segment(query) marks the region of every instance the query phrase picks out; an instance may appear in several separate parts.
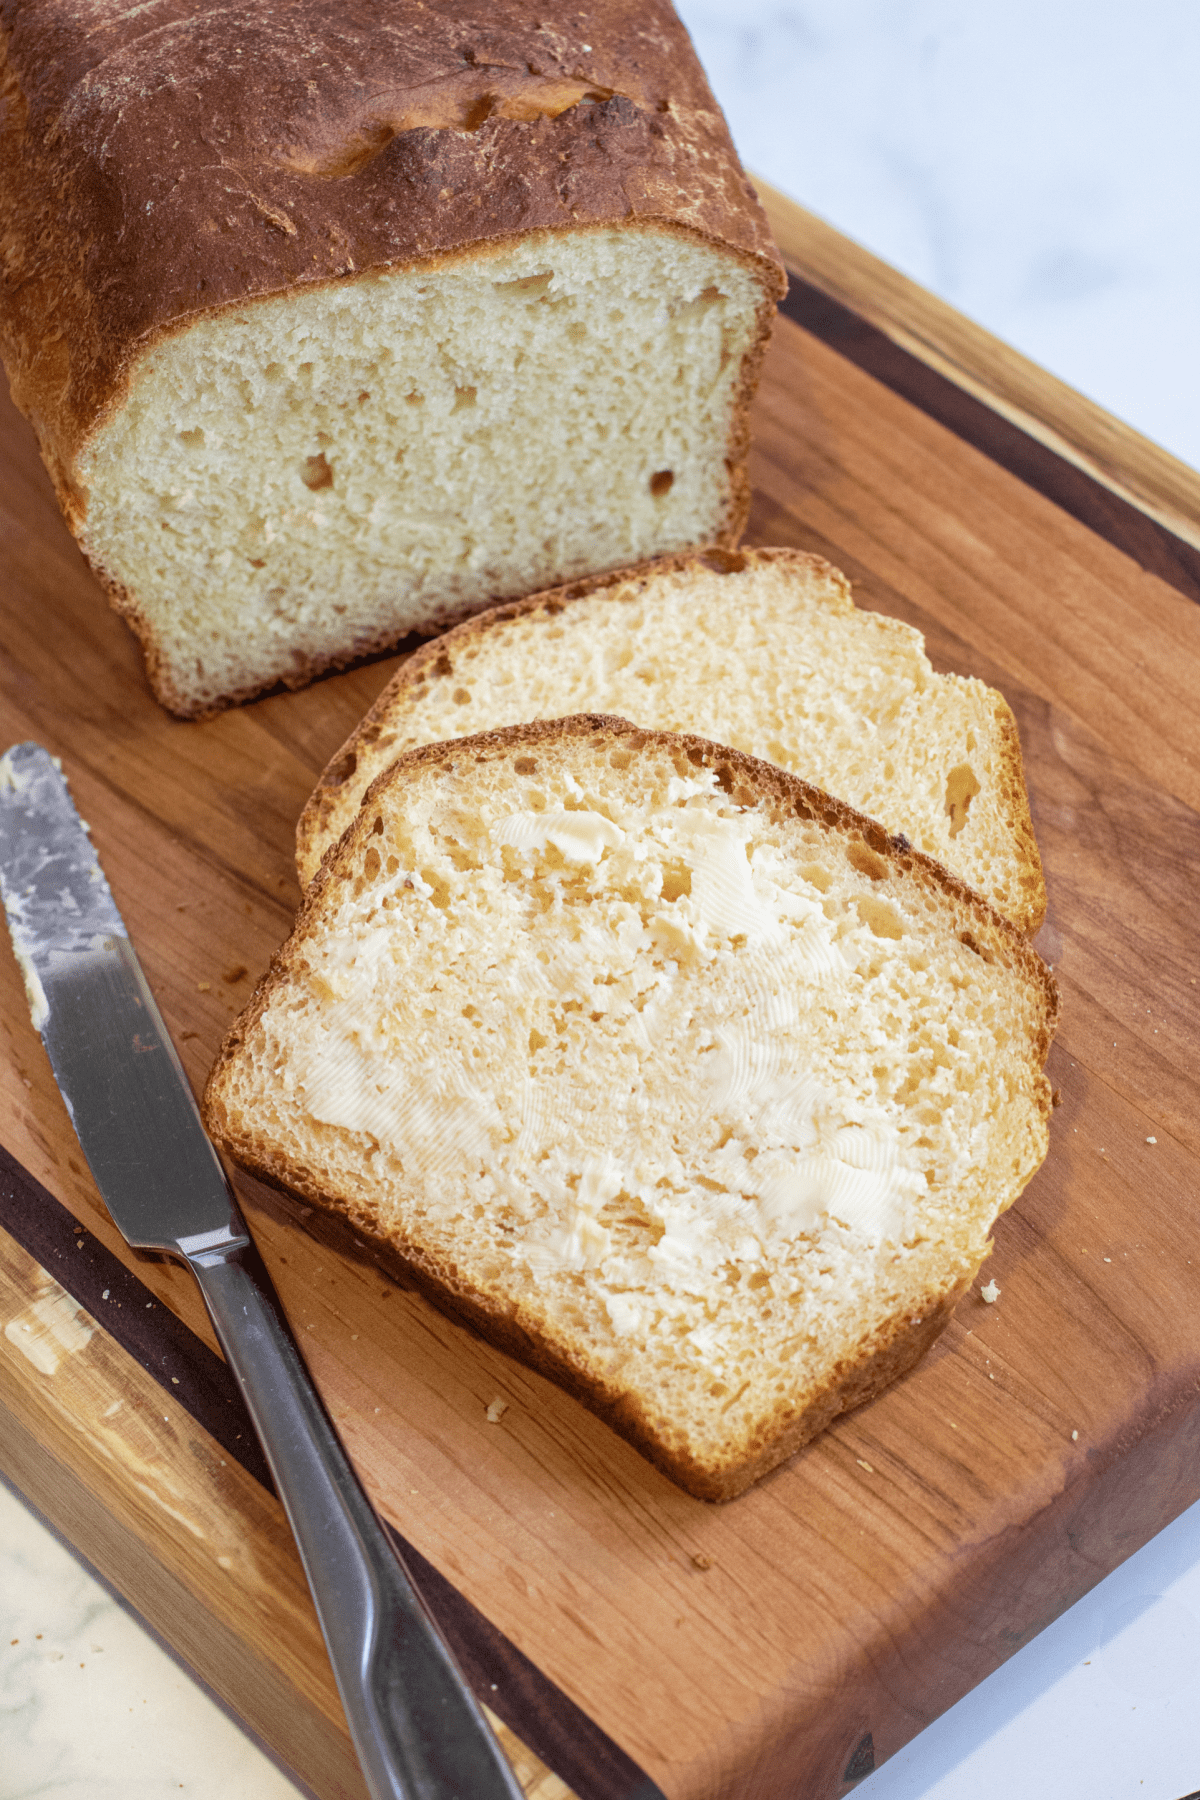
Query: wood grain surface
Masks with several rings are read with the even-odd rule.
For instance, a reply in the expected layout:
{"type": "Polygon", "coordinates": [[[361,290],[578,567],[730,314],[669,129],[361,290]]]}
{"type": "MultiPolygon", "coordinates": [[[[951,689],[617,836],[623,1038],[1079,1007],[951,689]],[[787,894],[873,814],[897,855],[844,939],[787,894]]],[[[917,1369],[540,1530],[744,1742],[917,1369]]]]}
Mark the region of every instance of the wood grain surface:
{"type": "MultiPolygon", "coordinates": [[[[940,1344],[910,1376],[731,1505],[716,1509],[681,1494],[572,1400],[381,1278],[352,1242],[315,1237],[300,1210],[246,1181],[238,1184],[256,1236],[328,1402],[377,1505],[402,1535],[551,1685],[528,1684],[506,1715],[526,1744],[565,1719],[550,1766],[581,1795],[647,1792],[640,1773],[673,1800],[825,1800],[850,1788],[1200,1494],[1200,1226],[1196,886],[1200,870],[1200,611],[1162,525],[1145,555],[1057,502],[1044,463],[1017,474],[937,415],[940,373],[908,369],[909,395],[785,317],[778,325],[754,419],[752,541],[812,548],[847,570],[859,601],[919,625],[937,667],[982,676],[1003,690],[1018,717],[1051,903],[1040,946],[1062,983],[1065,1017],[1049,1070],[1061,1095],[1048,1163],[994,1235],[995,1306],[969,1295],[940,1344]],[[590,1720],[604,1751],[570,1760],[569,1737],[590,1720]]],[[[6,662],[0,715],[5,743],[33,735],[61,755],[151,982],[196,1086],[297,904],[290,833],[314,777],[395,667],[391,659],[196,726],[172,721],[149,700],[132,640],[109,612],[61,525],[25,425],[7,412],[0,423],[6,662]]],[[[176,1605],[184,1648],[208,1680],[232,1646],[204,1622],[227,1617],[242,1658],[238,1705],[322,1796],[351,1792],[319,1650],[294,1621],[303,1614],[273,1504],[186,1409],[161,1405],[173,1370],[113,1349],[103,1328],[39,1372],[12,1330],[44,1279],[9,1246],[0,1397],[21,1432],[10,1466],[74,1534],[169,1637],[176,1605]],[[223,1612],[221,1554],[234,1558],[250,1599],[236,1618],[223,1612]],[[99,1422],[110,1393],[137,1423],[129,1445],[99,1422]],[[209,1538],[196,1539],[198,1492],[215,1511],[209,1538]]],[[[50,1273],[65,1291],[95,1245],[187,1332],[213,1343],[189,1276],[128,1252],[98,1203],[28,1016],[14,964],[0,958],[4,1143],[84,1228],[50,1273]]]]}

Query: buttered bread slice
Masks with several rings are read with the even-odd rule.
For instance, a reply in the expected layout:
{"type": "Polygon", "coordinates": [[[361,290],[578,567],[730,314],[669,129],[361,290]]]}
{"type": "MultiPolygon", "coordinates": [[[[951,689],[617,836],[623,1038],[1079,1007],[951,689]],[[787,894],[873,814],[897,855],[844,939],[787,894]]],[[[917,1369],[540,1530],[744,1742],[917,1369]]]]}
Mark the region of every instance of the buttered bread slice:
{"type": "Polygon", "coordinates": [[[1053,978],[1022,936],[978,895],[877,824],[782,770],[696,737],[648,732],[617,719],[582,715],[410,751],[381,778],[310,888],[293,932],[226,1044],[205,1093],[205,1121],[221,1145],[253,1172],[339,1214],[397,1258],[435,1301],[568,1388],[694,1495],[727,1500],[909,1366],[939,1332],[985,1256],[994,1219],[1016,1198],[1045,1155],[1051,1095],[1042,1071],[1057,1013],[1053,978]]]}
{"type": "Polygon", "coordinates": [[[417,745],[535,719],[588,711],[615,713],[652,728],[696,731],[776,764],[844,798],[962,876],[1030,936],[1045,918],[1045,889],[1029,811],[1016,724],[1003,697],[979,680],[933,672],[920,633],[904,623],[854,606],[846,578],[821,560],[787,548],[671,558],[494,609],[432,643],[405,663],[323,775],[298,824],[300,881],[310,880],[326,848],[350,822],[369,783],[401,752],[417,745]]]}

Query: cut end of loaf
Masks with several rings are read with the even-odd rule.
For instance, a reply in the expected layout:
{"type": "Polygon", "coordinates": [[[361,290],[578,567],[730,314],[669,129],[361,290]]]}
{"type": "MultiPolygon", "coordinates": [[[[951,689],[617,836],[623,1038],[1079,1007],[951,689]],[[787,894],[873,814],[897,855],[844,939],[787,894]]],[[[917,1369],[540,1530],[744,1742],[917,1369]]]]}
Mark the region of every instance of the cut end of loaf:
{"type": "Polygon", "coordinates": [[[225,1048],[205,1095],[208,1126],[234,1156],[264,1177],[335,1210],[390,1249],[438,1302],[563,1383],[694,1494],[728,1499],[914,1360],[980,1265],[995,1216],[1013,1201],[1044,1155],[1050,1098],[1041,1070],[1055,1019],[1053,980],[1016,931],[937,865],[890,840],[878,825],[779,770],[698,738],[642,732],[620,720],[584,716],[412,751],[380,783],[308,895],[294,934],[225,1048]]]}
{"type": "Polygon", "coordinates": [[[227,308],[189,324],[143,354],[124,403],[92,439],[79,468],[89,494],[83,546],[143,640],[159,699],[192,717],[439,628],[495,600],[698,543],[734,540],[745,518],[746,411],[773,305],[765,274],[752,261],[674,229],[551,231],[407,268],[385,270],[227,308]]]}

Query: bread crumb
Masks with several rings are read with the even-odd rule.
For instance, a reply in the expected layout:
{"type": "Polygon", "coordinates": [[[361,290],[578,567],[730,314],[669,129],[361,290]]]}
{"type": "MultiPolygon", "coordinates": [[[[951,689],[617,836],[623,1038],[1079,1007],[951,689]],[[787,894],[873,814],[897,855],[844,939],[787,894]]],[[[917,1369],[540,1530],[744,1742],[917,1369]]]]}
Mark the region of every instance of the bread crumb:
{"type": "Polygon", "coordinates": [[[490,1402],[486,1409],[486,1415],[489,1423],[498,1424],[508,1409],[508,1403],[498,1396],[490,1402]]]}
{"type": "Polygon", "coordinates": [[[701,1553],[693,1553],[691,1557],[691,1561],[696,1568],[702,1571],[707,1571],[713,1566],[710,1558],[701,1553]]]}
{"type": "Polygon", "coordinates": [[[1073,1442],[1078,1440],[1079,1435],[1078,1430],[1073,1430],[1071,1434],[1071,1438],[1073,1442]]]}
{"type": "Polygon", "coordinates": [[[999,1298],[1001,1291],[995,1281],[991,1280],[980,1290],[981,1296],[985,1303],[992,1304],[999,1298]]]}
{"type": "Polygon", "coordinates": [[[861,1458],[857,1458],[856,1460],[859,1466],[870,1473],[875,1473],[873,1466],[861,1458]]]}
{"type": "Polygon", "coordinates": [[[1154,1136],[1148,1136],[1145,1140],[1146,1143],[1150,1145],[1157,1145],[1157,1138],[1154,1136]]]}
{"type": "Polygon", "coordinates": [[[204,981],[199,981],[197,984],[197,988],[199,992],[207,992],[211,990],[211,983],[204,981]]]}

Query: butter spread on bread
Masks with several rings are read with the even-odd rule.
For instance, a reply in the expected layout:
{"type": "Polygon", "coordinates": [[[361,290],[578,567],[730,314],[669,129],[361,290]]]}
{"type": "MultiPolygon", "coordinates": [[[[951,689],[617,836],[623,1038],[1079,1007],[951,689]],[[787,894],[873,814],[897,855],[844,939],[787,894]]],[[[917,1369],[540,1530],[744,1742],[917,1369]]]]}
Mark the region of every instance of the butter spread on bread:
{"type": "Polygon", "coordinates": [[[944,1324],[985,1257],[995,1217],[1015,1200],[1045,1154],[1051,1094],[1042,1071],[1058,1009],[1052,976],[1018,931],[946,870],[850,807],[777,768],[694,736],[642,731],[617,718],[578,716],[414,749],[385,771],[309,888],[293,933],[226,1044],[206,1090],[205,1117],[218,1142],[256,1174],[339,1214],[441,1305],[568,1388],[693,1494],[727,1500],[912,1364],[944,1324]]]}

